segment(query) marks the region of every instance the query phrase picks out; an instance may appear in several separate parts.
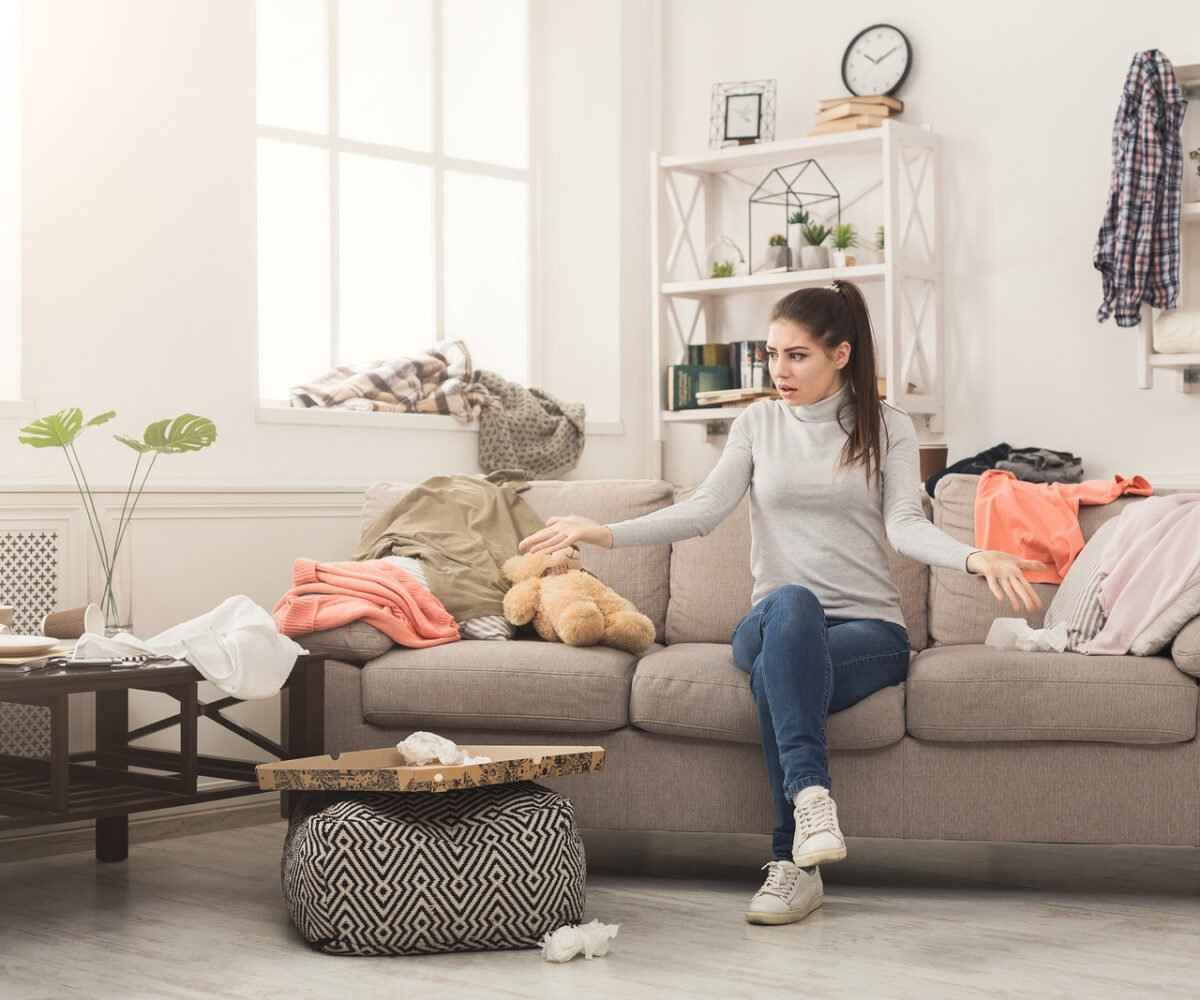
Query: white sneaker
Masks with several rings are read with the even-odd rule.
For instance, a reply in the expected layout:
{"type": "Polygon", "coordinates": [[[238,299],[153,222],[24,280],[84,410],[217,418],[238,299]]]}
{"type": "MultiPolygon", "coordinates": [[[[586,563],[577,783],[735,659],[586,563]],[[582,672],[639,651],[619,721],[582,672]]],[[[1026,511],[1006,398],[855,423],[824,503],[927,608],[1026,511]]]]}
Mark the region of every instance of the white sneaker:
{"type": "Polygon", "coordinates": [[[749,907],[744,913],[748,923],[773,925],[793,922],[801,920],[821,905],[823,900],[823,886],[819,870],[815,870],[810,874],[790,861],[776,859],[761,867],[770,869],[763,885],[753,897],[749,907]]]}
{"type": "Polygon", "coordinates": [[[847,852],[844,837],[838,824],[836,805],[828,790],[822,786],[814,785],[803,789],[796,795],[794,808],[795,830],[793,846],[793,860],[796,865],[804,867],[845,859],[847,852]]]}

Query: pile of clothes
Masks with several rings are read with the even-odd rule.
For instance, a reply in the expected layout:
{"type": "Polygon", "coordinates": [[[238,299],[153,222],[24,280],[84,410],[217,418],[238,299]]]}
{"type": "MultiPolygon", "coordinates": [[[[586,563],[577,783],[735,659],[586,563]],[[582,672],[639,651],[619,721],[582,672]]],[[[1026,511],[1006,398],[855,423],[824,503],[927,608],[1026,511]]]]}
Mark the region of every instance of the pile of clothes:
{"type": "Polygon", "coordinates": [[[996,469],[1010,472],[1020,481],[1046,483],[1080,483],[1083,477],[1082,459],[1072,453],[1037,447],[1014,448],[1002,442],[975,455],[955,462],[944,470],[930,476],[926,481],[926,490],[930,498],[934,496],[937,482],[944,476],[953,473],[980,475],[989,470],[996,469]]]}
{"type": "Polygon", "coordinates": [[[540,389],[523,387],[494,372],[475,369],[464,340],[440,342],[417,356],[335,367],[310,382],[291,389],[292,407],[320,407],[367,411],[441,414],[454,416],[464,424],[479,419],[479,466],[486,472],[521,467],[529,477],[558,478],[577,464],[585,443],[585,406],[581,403],[565,403],[540,389]]]}
{"type": "Polygon", "coordinates": [[[431,646],[463,639],[509,639],[515,632],[503,615],[503,602],[510,585],[501,566],[516,553],[521,540],[545,525],[521,495],[530,488],[522,470],[505,469],[485,475],[457,474],[431,477],[404,494],[367,527],[352,561],[323,563],[297,558],[293,568],[293,584],[272,609],[281,631],[289,636],[305,636],[361,622],[407,648],[431,646]]]}
{"type": "Polygon", "coordinates": [[[975,544],[984,549],[1001,551],[1047,564],[1045,571],[1025,571],[1028,581],[1060,585],[1039,630],[1020,619],[995,619],[986,641],[988,645],[1026,650],[1047,650],[1116,655],[1153,655],[1161,651],[1200,611],[1200,492],[1154,496],[1151,484],[1141,476],[1086,481],[1076,484],[1022,482],[1010,471],[992,468],[982,473],[975,496],[975,544]],[[1126,494],[1149,497],[1145,502],[1131,505],[1103,525],[1085,545],[1078,519],[1079,506],[1109,503],[1126,494]]]}

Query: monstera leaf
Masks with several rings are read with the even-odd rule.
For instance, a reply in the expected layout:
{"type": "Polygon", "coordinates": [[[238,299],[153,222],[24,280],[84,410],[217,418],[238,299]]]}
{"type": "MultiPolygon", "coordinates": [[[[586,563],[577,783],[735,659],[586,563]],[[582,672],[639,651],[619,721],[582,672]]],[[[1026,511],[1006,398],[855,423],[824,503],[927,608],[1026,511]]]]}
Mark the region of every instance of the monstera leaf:
{"type": "Polygon", "coordinates": [[[212,421],[207,418],[185,413],[175,418],[157,421],[147,426],[141,441],[121,435],[114,435],[116,439],[140,454],[155,452],[163,454],[175,454],[198,451],[211,445],[216,440],[216,428],[212,421]]]}
{"type": "Polygon", "coordinates": [[[78,408],[71,407],[39,419],[19,430],[19,442],[38,448],[53,447],[69,447],[84,428],[101,425],[115,417],[115,411],[105,411],[84,423],[82,411],[78,408]]]}

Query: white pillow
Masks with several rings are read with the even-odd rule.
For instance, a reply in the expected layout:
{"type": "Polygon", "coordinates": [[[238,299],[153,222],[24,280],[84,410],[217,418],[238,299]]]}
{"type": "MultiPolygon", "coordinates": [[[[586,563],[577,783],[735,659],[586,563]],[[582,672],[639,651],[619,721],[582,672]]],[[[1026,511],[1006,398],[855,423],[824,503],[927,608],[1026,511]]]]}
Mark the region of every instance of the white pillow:
{"type": "Polygon", "coordinates": [[[1130,647],[1130,655],[1154,655],[1162,651],[1190,621],[1200,615],[1200,581],[1185,590],[1142,631],[1133,640],[1130,647]]]}

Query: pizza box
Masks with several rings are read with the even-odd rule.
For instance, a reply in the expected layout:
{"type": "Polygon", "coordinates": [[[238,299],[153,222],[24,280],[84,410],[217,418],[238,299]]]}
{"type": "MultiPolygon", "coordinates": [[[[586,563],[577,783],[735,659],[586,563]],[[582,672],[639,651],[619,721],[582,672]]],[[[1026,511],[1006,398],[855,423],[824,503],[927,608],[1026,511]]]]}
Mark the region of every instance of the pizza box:
{"type": "Polygon", "coordinates": [[[257,765],[256,771],[260,789],[291,791],[437,792],[532,780],[540,777],[587,773],[604,769],[605,748],[596,746],[462,745],[458,748],[469,756],[490,756],[492,763],[463,765],[406,765],[398,749],[389,748],[310,757],[257,765]]]}

